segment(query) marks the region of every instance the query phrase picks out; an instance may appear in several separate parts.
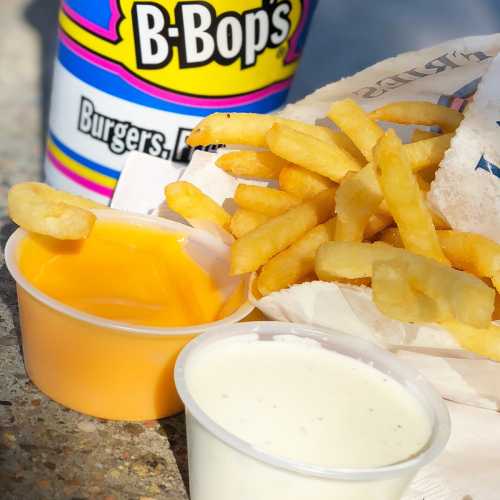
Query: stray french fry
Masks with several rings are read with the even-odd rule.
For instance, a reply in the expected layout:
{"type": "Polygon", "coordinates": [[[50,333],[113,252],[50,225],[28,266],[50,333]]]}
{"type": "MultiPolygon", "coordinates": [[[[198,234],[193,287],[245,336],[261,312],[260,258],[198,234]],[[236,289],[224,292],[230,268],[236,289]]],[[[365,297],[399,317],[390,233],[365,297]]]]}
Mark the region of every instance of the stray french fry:
{"type": "Polygon", "coordinates": [[[234,201],[239,207],[261,213],[270,216],[274,216],[282,214],[292,207],[300,204],[301,200],[290,194],[273,188],[243,184],[239,184],[234,195],[234,201]]]}
{"type": "Polygon", "coordinates": [[[439,136],[440,134],[438,133],[420,129],[415,129],[412,134],[411,139],[412,142],[415,142],[439,136]]]}
{"type": "Polygon", "coordinates": [[[21,227],[28,231],[53,237],[57,239],[68,240],[77,240],[87,238],[97,217],[89,210],[93,208],[104,208],[104,206],[90,200],[68,193],[56,190],[45,184],[34,182],[18,183],[10,188],[8,195],[8,210],[10,218],[21,227]]]}
{"type": "Polygon", "coordinates": [[[277,155],[289,161],[326,177],[336,182],[340,181],[349,171],[358,171],[361,166],[349,153],[336,145],[319,140],[312,136],[303,133],[281,124],[275,124],[266,135],[266,141],[270,150],[277,155]]]}
{"type": "Polygon", "coordinates": [[[364,231],[364,238],[369,240],[373,238],[381,231],[387,228],[393,224],[394,220],[391,215],[388,215],[380,213],[376,213],[370,217],[364,231]]]}
{"type": "Polygon", "coordinates": [[[167,185],[165,188],[165,195],[168,206],[172,210],[188,220],[192,219],[203,220],[212,222],[226,229],[230,228],[229,227],[231,217],[226,211],[213,200],[191,183],[184,181],[179,181],[167,185]]]}
{"type": "Polygon", "coordinates": [[[424,255],[444,263],[448,262],[441,249],[431,215],[427,207],[414,175],[411,170],[411,165],[403,149],[402,144],[393,129],[387,131],[375,148],[374,153],[375,162],[380,170],[379,181],[386,201],[390,211],[400,231],[402,239],[407,249],[419,255],[424,255]]]}
{"type": "Polygon", "coordinates": [[[239,238],[269,220],[269,216],[264,214],[240,208],[236,210],[231,219],[230,228],[231,233],[237,238],[239,238]]]}
{"type": "Polygon", "coordinates": [[[322,224],[317,226],[309,231],[289,247],[269,260],[263,267],[257,281],[257,285],[259,290],[262,295],[266,295],[270,293],[287,287],[300,281],[314,271],[315,258],[318,247],[325,242],[333,239],[335,230],[335,217],[322,224]]]}
{"type": "Polygon", "coordinates": [[[328,116],[352,141],[357,147],[368,161],[372,160],[372,152],[373,148],[385,132],[353,99],[345,99],[333,103],[329,111],[328,116]]]}
{"type": "Polygon", "coordinates": [[[378,120],[401,124],[407,124],[424,125],[428,126],[437,125],[445,132],[453,132],[459,125],[463,118],[463,114],[453,109],[440,105],[423,101],[400,101],[388,104],[370,113],[370,117],[374,120],[378,120]]]}
{"type": "Polygon", "coordinates": [[[212,144],[243,145],[258,147],[267,147],[265,135],[275,123],[279,123],[328,143],[354,151],[354,157],[356,149],[343,135],[326,127],[303,123],[299,121],[281,118],[274,115],[266,115],[247,113],[215,113],[203,119],[197,124],[185,142],[191,147],[204,146],[212,144]]]}
{"type": "Polygon", "coordinates": [[[277,179],[282,169],[290,163],[269,152],[265,151],[231,151],[219,157],[215,163],[221,169],[236,176],[241,177],[269,179],[277,179]]]}
{"type": "Polygon", "coordinates": [[[421,140],[404,145],[403,148],[411,165],[413,172],[417,172],[428,167],[437,166],[443,158],[445,153],[449,148],[452,134],[443,134],[436,137],[421,140]]]}
{"type": "Polygon", "coordinates": [[[335,209],[337,217],[335,240],[340,241],[362,241],[363,239],[366,226],[370,218],[376,211],[383,199],[383,194],[380,188],[376,173],[373,164],[369,163],[359,171],[345,178],[341,183],[336,192],[336,205],[335,209]]]}
{"type": "Polygon", "coordinates": [[[384,314],[399,320],[414,322],[445,321],[453,319],[478,328],[487,328],[491,322],[495,299],[495,291],[484,283],[481,279],[465,272],[457,270],[429,258],[416,255],[406,251],[392,247],[390,252],[399,254],[390,259],[383,258],[373,262],[372,285],[374,302],[384,314]]]}
{"type": "Polygon", "coordinates": [[[231,274],[235,275],[255,271],[272,257],[285,249],[311,229],[327,220],[333,213],[335,192],[332,188],[320,193],[313,198],[296,207],[292,208],[283,214],[275,217],[238,239],[231,247],[231,274]]]}
{"type": "Polygon", "coordinates": [[[446,321],[441,323],[442,326],[449,330],[461,346],[465,349],[495,361],[500,362],[500,326],[492,324],[482,329],[475,328],[469,325],[455,321],[446,321]]]}
{"type": "Polygon", "coordinates": [[[302,200],[306,200],[311,198],[320,192],[335,186],[334,182],[327,178],[311,171],[298,166],[289,164],[282,169],[279,175],[279,185],[282,190],[302,200]]]}

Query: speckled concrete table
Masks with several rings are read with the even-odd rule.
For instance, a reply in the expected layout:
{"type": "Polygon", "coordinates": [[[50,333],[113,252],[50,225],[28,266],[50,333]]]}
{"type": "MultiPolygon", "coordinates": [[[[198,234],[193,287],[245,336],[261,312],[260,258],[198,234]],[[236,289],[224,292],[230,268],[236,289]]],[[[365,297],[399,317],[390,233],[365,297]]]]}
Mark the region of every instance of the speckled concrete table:
{"type": "MultiPolygon", "coordinates": [[[[15,286],[5,266],[2,253],[0,257],[0,496],[1,500],[72,499],[158,499],[179,500],[187,498],[184,482],[187,472],[183,416],[163,420],[138,423],[109,422],[77,414],[49,400],[29,381],[24,370],[20,341],[15,286]]],[[[53,22],[57,2],[49,0],[5,0],[0,3],[0,242],[2,251],[9,236],[15,228],[6,215],[6,195],[10,185],[23,180],[32,180],[40,177],[40,160],[43,131],[43,113],[46,108],[45,96],[47,85],[44,73],[51,70],[46,56],[49,39],[41,39],[43,24],[53,22]]]]}

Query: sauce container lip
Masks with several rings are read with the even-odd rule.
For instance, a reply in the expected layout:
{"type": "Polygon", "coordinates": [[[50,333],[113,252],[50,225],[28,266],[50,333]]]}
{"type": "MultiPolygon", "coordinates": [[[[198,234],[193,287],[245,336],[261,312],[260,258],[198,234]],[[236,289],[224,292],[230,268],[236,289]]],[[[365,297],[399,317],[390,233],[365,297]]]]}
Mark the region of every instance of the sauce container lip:
{"type": "Polygon", "coordinates": [[[416,369],[406,365],[392,354],[365,340],[329,329],[302,324],[273,321],[257,321],[224,326],[214,331],[203,334],[192,340],[181,352],[175,364],[174,379],[178,393],[186,408],[201,426],[216,438],[237,451],[267,465],[302,475],[334,480],[353,481],[374,481],[390,479],[421,468],[439,455],[444,448],[450,436],[451,426],[448,410],[442,398],[432,386],[416,369]],[[400,383],[417,398],[431,418],[432,424],[432,431],[426,446],[415,455],[403,461],[379,467],[347,468],[327,467],[306,463],[275,456],[257,448],[227,431],[207,415],[196,402],[189,391],[186,379],[186,368],[195,353],[210,344],[222,340],[239,336],[270,338],[281,335],[295,335],[315,340],[324,345],[329,345],[335,351],[371,365],[380,370],[385,367],[387,375],[400,383]],[[403,381],[394,378],[395,372],[403,381]]]}
{"type": "MultiPolygon", "coordinates": [[[[17,263],[17,250],[19,245],[28,233],[19,227],[8,239],[4,252],[6,266],[17,285],[21,287],[33,297],[53,310],[78,320],[98,326],[119,331],[125,334],[139,334],[157,336],[170,336],[193,335],[219,328],[222,326],[237,322],[247,316],[255,307],[247,300],[232,314],[216,321],[187,326],[171,327],[151,327],[107,319],[83,312],[68,306],[42,292],[32,285],[22,274],[17,263]]],[[[207,232],[168,219],[107,209],[98,209],[93,211],[99,219],[132,221],[155,227],[163,227],[173,232],[177,232],[202,242],[208,249],[217,250],[224,244],[207,232]]],[[[248,287],[249,276],[245,276],[243,280],[247,291],[248,287]]]]}

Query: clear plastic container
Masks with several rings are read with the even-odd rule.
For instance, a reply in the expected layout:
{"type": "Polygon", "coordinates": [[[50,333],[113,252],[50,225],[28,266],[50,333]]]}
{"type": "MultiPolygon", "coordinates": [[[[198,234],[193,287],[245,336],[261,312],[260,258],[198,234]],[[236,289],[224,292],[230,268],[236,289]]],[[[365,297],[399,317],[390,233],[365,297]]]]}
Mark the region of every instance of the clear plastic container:
{"type": "MultiPolygon", "coordinates": [[[[76,310],[40,292],[22,274],[18,266],[19,246],[27,233],[19,228],[9,239],[5,251],[6,264],[17,285],[24,363],[29,377],[40,390],[54,400],[74,410],[97,417],[120,420],[143,420],[161,418],[178,413],[183,407],[175,389],[173,374],[176,357],[183,347],[198,334],[241,320],[254,309],[246,300],[233,312],[221,320],[192,326],[163,328],[140,326],[102,318],[76,310]]],[[[151,226],[185,236],[184,250],[213,277],[223,294],[228,297],[240,286],[246,291],[246,278],[229,277],[229,248],[207,233],[173,221],[111,210],[95,210],[97,217],[151,226]]]]}
{"type": "Polygon", "coordinates": [[[185,405],[188,445],[191,500],[198,500],[366,500],[398,500],[418,470],[436,457],[446,445],[450,432],[450,422],[447,408],[439,395],[425,379],[414,369],[405,365],[393,355],[363,340],[330,330],[297,324],[277,322],[255,322],[226,326],[196,338],[181,353],[175,366],[175,381],[178,392],[185,405]],[[196,354],[211,344],[221,340],[241,336],[270,340],[279,335],[293,335],[318,341],[324,348],[335,351],[372,366],[403,385],[421,404],[431,421],[432,431],[426,446],[417,454],[402,462],[375,468],[325,468],[281,458],[261,451],[222,428],[201,409],[190,393],[185,379],[191,363],[196,363],[196,354]]]}

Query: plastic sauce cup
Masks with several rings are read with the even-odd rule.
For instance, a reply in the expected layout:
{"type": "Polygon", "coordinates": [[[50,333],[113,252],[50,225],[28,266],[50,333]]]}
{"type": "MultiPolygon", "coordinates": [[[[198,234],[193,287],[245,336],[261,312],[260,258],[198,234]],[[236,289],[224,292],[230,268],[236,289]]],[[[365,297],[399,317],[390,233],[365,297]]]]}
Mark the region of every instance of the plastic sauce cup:
{"type": "MultiPolygon", "coordinates": [[[[177,361],[175,369],[175,380],[178,391],[185,405],[188,445],[191,500],[274,500],[278,499],[297,500],[398,500],[418,470],[436,457],[444,448],[450,433],[450,422],[448,412],[441,398],[428,382],[415,370],[405,365],[394,356],[372,344],[352,336],[325,329],[297,324],[277,322],[254,322],[226,326],[198,337],[183,350],[177,361]],[[271,340],[278,335],[290,335],[318,341],[323,348],[334,351],[370,365],[401,384],[419,401],[430,419],[432,431],[426,446],[419,452],[406,460],[386,466],[371,468],[326,468],[281,458],[262,451],[225,430],[204,412],[190,394],[186,379],[191,363],[196,363],[196,355],[210,345],[225,339],[252,335],[264,340],[271,340]]],[[[279,365],[275,369],[279,377],[279,365]]]]}
{"type": "MultiPolygon", "coordinates": [[[[39,389],[56,402],[79,412],[106,419],[129,420],[144,420],[161,418],[180,412],[183,407],[174,385],[173,372],[177,355],[188,342],[199,334],[239,321],[250,313],[253,307],[246,301],[229,316],[214,322],[185,327],[155,327],[139,326],[102,318],[76,310],[48,296],[35,288],[22,274],[18,265],[19,247],[27,232],[19,228],[8,240],[5,251],[6,264],[17,285],[24,362],[28,376],[39,389]]],[[[185,236],[184,248],[200,265],[208,271],[223,289],[235,288],[243,280],[228,277],[229,254],[228,247],[207,233],[173,221],[109,210],[95,210],[98,218],[147,225],[185,236]]]]}

